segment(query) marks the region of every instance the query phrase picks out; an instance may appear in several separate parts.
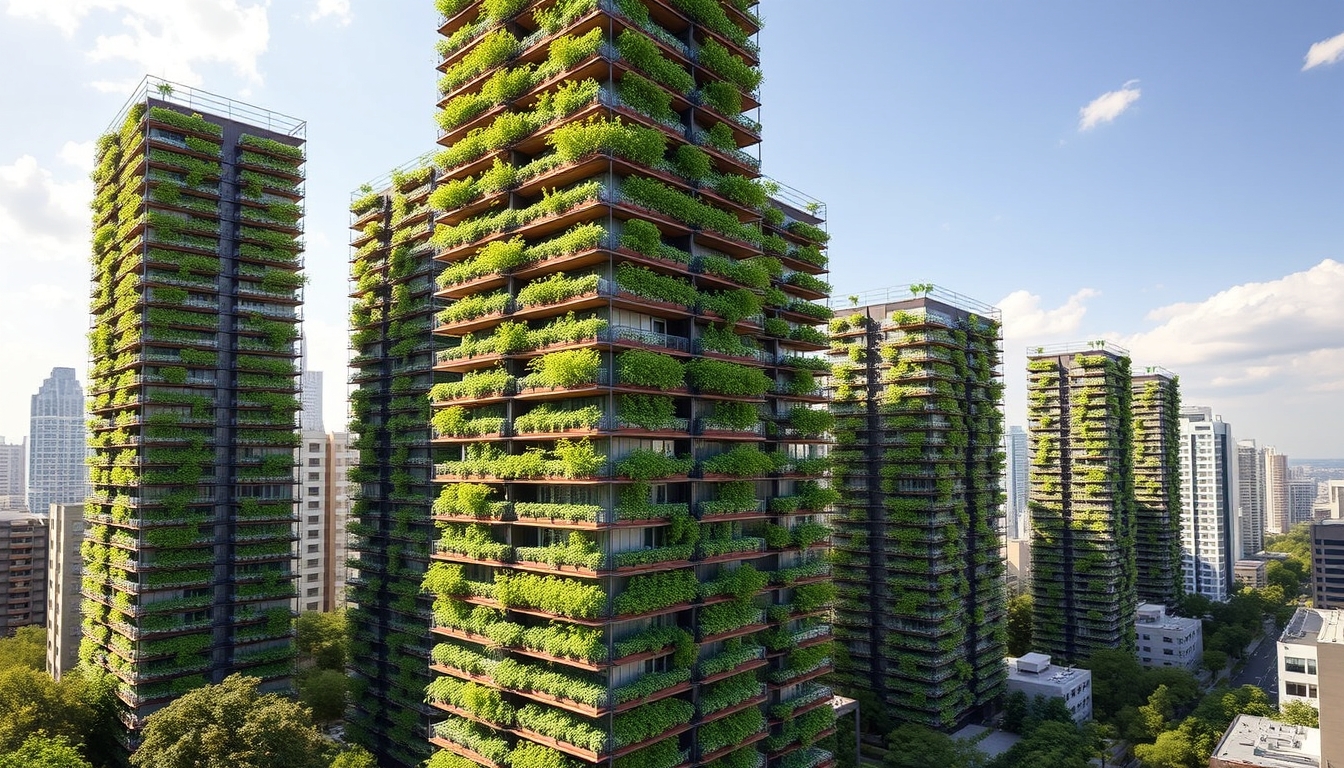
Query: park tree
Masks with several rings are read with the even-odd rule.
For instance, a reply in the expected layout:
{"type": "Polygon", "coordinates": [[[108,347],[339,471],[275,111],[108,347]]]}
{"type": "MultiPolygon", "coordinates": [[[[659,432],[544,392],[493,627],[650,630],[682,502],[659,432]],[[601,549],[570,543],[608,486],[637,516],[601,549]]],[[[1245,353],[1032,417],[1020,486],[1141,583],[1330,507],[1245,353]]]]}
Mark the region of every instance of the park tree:
{"type": "Polygon", "coordinates": [[[1137,744],[1134,748],[1135,755],[1142,763],[1145,768],[1201,768],[1207,764],[1207,757],[1201,762],[1198,750],[1190,732],[1183,728],[1161,732],[1153,744],[1137,744]]]}
{"type": "Polygon", "coordinates": [[[37,734],[27,737],[18,749],[0,755],[0,768],[93,768],[84,756],[63,737],[49,737],[44,734],[37,734]]]}
{"type": "Polygon", "coordinates": [[[344,668],[349,659],[350,628],[345,611],[325,612],[309,611],[300,614],[295,621],[296,643],[300,666],[314,666],[321,669],[340,670],[344,668]]]}
{"type": "Polygon", "coordinates": [[[904,724],[892,730],[887,737],[888,750],[884,758],[885,768],[924,768],[935,765],[945,768],[981,768],[984,764],[984,756],[972,743],[956,739],[946,734],[915,724],[904,724]]]}
{"type": "Polygon", "coordinates": [[[1288,724],[1315,728],[1319,728],[1319,711],[1314,707],[1303,701],[1293,700],[1282,705],[1276,719],[1288,724]]]}
{"type": "Polygon", "coordinates": [[[330,768],[332,745],[312,725],[309,711],[301,705],[280,695],[258,693],[259,679],[233,674],[220,683],[190,691],[149,717],[144,728],[141,746],[130,758],[133,768],[196,768],[200,766],[227,766],[231,768],[330,768]]]}
{"type": "Polygon", "coordinates": [[[1229,660],[1228,654],[1220,650],[1213,649],[1204,651],[1200,662],[1202,667],[1215,675],[1225,669],[1229,660]]]}
{"type": "Polygon", "coordinates": [[[340,719],[344,714],[348,699],[349,679],[342,671],[326,669],[314,669],[299,677],[298,690],[301,702],[311,710],[314,722],[321,725],[330,723],[340,719]]]}
{"type": "Polygon", "coordinates": [[[43,627],[33,626],[24,626],[16,629],[14,636],[0,638],[0,669],[20,667],[36,670],[45,670],[46,646],[45,631],[43,627]]]}
{"type": "MultiPolygon", "coordinates": [[[[997,757],[988,764],[988,768],[1020,768],[1024,766],[1035,768],[1086,768],[1090,760],[1097,750],[1096,737],[1093,731],[1080,728],[1072,722],[1047,721],[1042,723],[1011,748],[997,757]]],[[[939,764],[923,763],[925,767],[939,764]]]]}
{"type": "Polygon", "coordinates": [[[0,753],[12,752],[19,749],[29,737],[41,732],[53,737],[62,737],[77,745],[83,744],[85,735],[94,727],[97,715],[84,698],[82,686],[74,679],[63,678],[59,684],[44,672],[23,666],[14,666],[0,670],[0,753]]]}
{"type": "Polygon", "coordinates": [[[373,755],[364,748],[357,746],[351,746],[336,756],[332,762],[330,768],[377,768],[377,764],[373,755]]]}
{"type": "Polygon", "coordinates": [[[1008,600],[1006,621],[1007,639],[1007,651],[1010,656],[1019,657],[1031,651],[1033,639],[1032,631],[1033,613],[1033,603],[1030,595],[1024,594],[1012,597],[1008,600]]]}
{"type": "Polygon", "coordinates": [[[1157,689],[1149,696],[1147,702],[1137,709],[1145,731],[1149,734],[1149,738],[1155,738],[1165,730],[1167,724],[1175,715],[1176,700],[1174,695],[1170,693],[1166,685],[1159,685],[1157,689]]]}

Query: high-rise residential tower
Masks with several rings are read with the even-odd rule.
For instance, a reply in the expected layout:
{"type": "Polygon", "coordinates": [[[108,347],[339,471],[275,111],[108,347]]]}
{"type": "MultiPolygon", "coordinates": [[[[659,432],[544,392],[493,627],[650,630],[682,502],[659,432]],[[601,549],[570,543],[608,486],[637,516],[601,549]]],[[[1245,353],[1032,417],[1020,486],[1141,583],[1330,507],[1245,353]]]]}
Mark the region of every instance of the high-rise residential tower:
{"type": "Polygon", "coordinates": [[[80,658],[103,666],[121,681],[118,690],[130,727],[184,691],[242,672],[262,679],[266,690],[286,689],[293,669],[291,617],[297,393],[304,123],[285,116],[180,86],[147,80],[96,147],[90,393],[93,459],[85,536],[85,636],[80,658]]]}
{"type": "Polygon", "coordinates": [[[1238,519],[1240,531],[1240,559],[1250,558],[1264,549],[1264,537],[1266,525],[1265,463],[1254,440],[1238,440],[1237,446],[1238,503],[1239,511],[1238,519]]]}
{"type": "Polygon", "coordinates": [[[27,447],[25,441],[15,444],[7,444],[4,438],[0,436],[0,510],[24,511],[26,504],[25,490],[26,484],[25,472],[27,447]]]}
{"type": "Polygon", "coordinates": [[[1264,480],[1266,507],[1266,532],[1276,534],[1286,533],[1290,526],[1291,502],[1289,487],[1290,477],[1286,455],[1278,453],[1274,447],[1266,447],[1261,450],[1264,467],[1264,480]]]}
{"type": "Polygon", "coordinates": [[[81,619],[82,597],[80,593],[83,565],[80,551],[84,536],[85,523],[82,504],[56,504],[48,508],[47,520],[48,540],[46,564],[46,618],[47,640],[46,671],[58,681],[64,673],[75,668],[79,661],[78,653],[82,638],[81,619]]]}
{"type": "Polygon", "coordinates": [[[84,392],[77,379],[73,368],[56,367],[31,399],[28,482],[28,501],[30,512],[47,516],[51,504],[82,503],[88,492],[88,469],[85,459],[87,448],[84,392]]]}
{"type": "Polygon", "coordinates": [[[300,412],[300,430],[311,432],[325,432],[323,413],[323,372],[319,371],[304,370],[301,376],[302,394],[301,393],[302,406],[300,412]]]}
{"type": "Polygon", "coordinates": [[[20,626],[34,626],[45,627],[46,619],[47,552],[48,530],[45,518],[20,511],[0,511],[0,582],[0,637],[9,637],[20,626]]]}
{"type": "Polygon", "coordinates": [[[750,3],[658,1],[485,3],[442,0],[440,152],[367,187],[354,201],[353,422],[360,488],[351,515],[357,715],[349,732],[391,765],[416,765],[434,750],[440,762],[671,766],[775,761],[811,768],[833,759],[813,744],[832,727],[828,691],[814,680],[830,670],[824,476],[828,415],[813,375],[827,339],[812,326],[827,319],[826,257],[821,204],[759,177],[759,125],[745,113],[758,106],[757,20],[750,3]]]}
{"type": "Polygon", "coordinates": [[[866,304],[831,322],[833,409],[837,416],[834,477],[844,513],[835,520],[836,635],[848,651],[837,678],[849,689],[870,691],[887,717],[951,731],[983,712],[1005,689],[1005,590],[1000,529],[1003,474],[999,311],[930,285],[860,297],[866,304]]]}
{"type": "Polygon", "coordinates": [[[1181,542],[1181,465],[1179,450],[1181,435],[1179,383],[1176,376],[1162,369],[1150,367],[1132,379],[1133,451],[1134,455],[1136,588],[1139,601],[1171,606],[1182,593],[1181,542]]]}
{"type": "Polygon", "coordinates": [[[1005,520],[1006,536],[1010,539],[1025,539],[1029,534],[1029,517],[1027,503],[1029,484],[1029,456],[1027,434],[1022,426],[1010,426],[1004,436],[1003,448],[1007,465],[1004,474],[1005,520]]]}
{"type": "Polygon", "coordinates": [[[1234,569],[1240,547],[1237,541],[1239,530],[1236,514],[1236,501],[1239,497],[1233,437],[1229,426],[1206,407],[1186,407],[1180,412],[1180,510],[1182,567],[1185,592],[1223,602],[1230,596],[1234,581],[1234,569]]]}
{"type": "Polygon", "coordinates": [[[1032,529],[1031,567],[1034,610],[1033,641],[1036,648],[1062,661],[1078,661],[1101,649],[1134,650],[1134,620],[1136,604],[1135,528],[1130,361],[1127,352],[1106,341],[1028,349],[1028,428],[1032,467],[1029,500],[1032,529]]]}
{"type": "Polygon", "coordinates": [[[1311,522],[1314,518],[1314,510],[1319,491],[1318,485],[1314,480],[1298,479],[1293,479],[1288,481],[1289,510],[1287,523],[1289,528],[1300,523],[1311,522]]]}

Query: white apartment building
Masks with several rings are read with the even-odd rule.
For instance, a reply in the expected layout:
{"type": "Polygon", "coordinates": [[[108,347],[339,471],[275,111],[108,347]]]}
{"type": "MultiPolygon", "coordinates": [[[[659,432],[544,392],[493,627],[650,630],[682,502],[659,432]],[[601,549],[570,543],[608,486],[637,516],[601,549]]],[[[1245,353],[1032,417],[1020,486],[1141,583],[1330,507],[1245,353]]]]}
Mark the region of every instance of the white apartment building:
{"type": "Polygon", "coordinates": [[[1235,505],[1238,498],[1236,451],[1229,426],[1205,407],[1188,407],[1181,410],[1180,468],[1181,472],[1181,537],[1184,590],[1187,594],[1197,594],[1219,601],[1227,600],[1233,585],[1234,563],[1239,557],[1239,529],[1235,515],[1235,505]]]}
{"type": "Polygon", "coordinates": [[[1004,484],[1005,538],[1010,540],[1015,539],[1030,539],[1030,522],[1027,505],[1029,461],[1027,435],[1021,426],[1010,426],[1004,436],[1004,447],[1006,462],[1003,480],[1004,484]]]}
{"type": "Polygon", "coordinates": [[[1280,637],[1277,645],[1279,692],[1279,705],[1295,700],[1305,702],[1319,709],[1320,705],[1318,658],[1317,648],[1320,637],[1326,635],[1333,637],[1338,636],[1344,616],[1340,611],[1308,608],[1298,608],[1280,637]]]}
{"type": "Polygon", "coordinates": [[[1285,533],[1289,528],[1290,505],[1288,486],[1290,478],[1286,455],[1278,453],[1274,447],[1262,448],[1264,471],[1263,478],[1265,490],[1265,532],[1276,534],[1285,533]]]}
{"type": "Polygon", "coordinates": [[[1266,512],[1265,463],[1254,440],[1242,440],[1237,442],[1238,492],[1241,544],[1239,558],[1244,559],[1252,557],[1264,548],[1264,536],[1266,525],[1266,512]]]}
{"type": "Polygon", "coordinates": [[[1038,696],[1049,698],[1062,698],[1077,723],[1089,721],[1092,716],[1092,699],[1091,672],[1087,670],[1053,665],[1050,655],[1038,653],[1029,653],[1019,658],[1009,658],[1005,659],[1009,670],[1007,689],[1009,693],[1021,691],[1031,700],[1038,696]]]}
{"type": "Polygon", "coordinates": [[[1202,625],[1201,620],[1167,615],[1165,606],[1145,603],[1139,605],[1136,612],[1136,632],[1139,662],[1146,667],[1178,667],[1193,673],[1198,670],[1203,652],[1202,637],[1202,625]]]}
{"type": "Polygon", "coordinates": [[[28,506],[33,513],[46,516],[52,504],[82,504],[89,492],[88,477],[85,402],[84,393],[73,368],[55,367],[35,394],[31,396],[28,477],[28,506]]]}

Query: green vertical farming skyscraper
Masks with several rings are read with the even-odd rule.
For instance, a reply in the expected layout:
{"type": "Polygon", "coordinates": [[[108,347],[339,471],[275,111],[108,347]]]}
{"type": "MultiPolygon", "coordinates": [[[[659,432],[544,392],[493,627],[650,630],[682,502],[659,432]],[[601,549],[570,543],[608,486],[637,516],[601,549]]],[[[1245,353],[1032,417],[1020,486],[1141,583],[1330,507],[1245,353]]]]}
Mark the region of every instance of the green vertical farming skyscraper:
{"type": "Polygon", "coordinates": [[[147,80],[98,145],[94,210],[90,399],[92,436],[91,496],[86,505],[84,641],[80,655],[116,675],[129,726],[180,694],[238,671],[262,678],[268,690],[286,689],[293,669],[291,614],[293,546],[297,330],[299,322],[304,123],[285,116],[179,86],[147,80]]]}
{"type": "Polygon", "coordinates": [[[1173,606],[1183,591],[1181,528],[1180,401],[1178,377],[1165,369],[1149,367],[1141,375],[1133,376],[1132,397],[1134,467],[1135,482],[1137,594],[1140,601],[1173,606]]]}
{"type": "Polygon", "coordinates": [[[834,519],[835,578],[839,591],[835,634],[847,651],[838,677],[850,692],[866,691],[887,717],[951,731],[979,713],[1003,692],[1005,681],[1005,598],[1000,530],[1003,470],[999,314],[996,309],[931,286],[914,286],[912,290],[887,291],[860,298],[864,305],[831,321],[832,409],[837,418],[833,476],[843,513],[834,519]]]}
{"type": "Polygon", "coordinates": [[[440,152],[367,186],[354,198],[353,333],[359,498],[353,508],[356,696],[352,734],[394,765],[462,766],[671,768],[686,766],[820,768],[834,759],[821,744],[834,727],[829,690],[816,680],[831,670],[826,515],[835,497],[824,484],[830,415],[815,377],[827,339],[814,326],[828,319],[823,205],[762,177],[756,155],[759,71],[753,3],[736,0],[568,0],[557,2],[440,0],[440,152]]]}
{"type": "Polygon", "coordinates": [[[1101,649],[1134,650],[1134,618],[1136,606],[1135,520],[1130,363],[1127,352],[1104,341],[1028,350],[1028,419],[1029,423],[1032,592],[1034,605],[1033,637],[1036,649],[1063,661],[1076,662],[1101,649]]]}

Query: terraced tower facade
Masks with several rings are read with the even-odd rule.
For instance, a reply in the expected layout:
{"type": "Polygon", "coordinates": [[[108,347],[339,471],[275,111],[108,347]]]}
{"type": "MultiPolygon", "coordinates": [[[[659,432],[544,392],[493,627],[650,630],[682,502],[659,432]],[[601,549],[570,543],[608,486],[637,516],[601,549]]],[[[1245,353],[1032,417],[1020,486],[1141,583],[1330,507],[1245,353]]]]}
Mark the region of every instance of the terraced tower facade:
{"type": "Polygon", "coordinates": [[[714,0],[568,0],[561,2],[441,0],[440,152],[360,191],[354,202],[354,334],[360,497],[354,508],[357,708],[355,735],[391,763],[411,766],[424,756],[404,735],[423,727],[433,766],[636,767],[819,768],[834,759],[820,744],[834,729],[829,690],[816,680],[831,670],[826,515],[835,499],[825,482],[829,416],[817,379],[827,338],[813,326],[828,320],[823,205],[761,177],[756,156],[759,70],[751,3],[714,0]]]}
{"type": "Polygon", "coordinates": [[[1142,374],[1133,377],[1132,396],[1136,526],[1135,552],[1137,573],[1136,589],[1139,601],[1173,606],[1183,592],[1184,578],[1182,564],[1181,519],[1181,475],[1180,456],[1181,440],[1179,377],[1160,368],[1147,368],[1142,374]]]}
{"type": "Polygon", "coordinates": [[[1028,501],[1032,522],[1031,547],[1034,649],[1066,662],[1078,662],[1100,649],[1135,650],[1134,621],[1136,606],[1136,520],[1134,494],[1130,362],[1127,352],[1104,341],[1028,350],[1028,433],[1031,458],[1028,501]]]}
{"type": "Polygon", "coordinates": [[[834,574],[839,592],[835,634],[846,650],[838,676],[849,693],[867,690],[866,706],[878,705],[887,717],[951,731],[984,711],[1005,690],[1005,588],[1000,535],[1003,469],[1000,322],[998,310],[928,285],[860,297],[871,302],[831,321],[832,409],[836,416],[833,480],[841,496],[841,514],[834,517],[834,574]]]}
{"type": "Polygon", "coordinates": [[[146,715],[186,691],[240,672],[262,678],[267,689],[287,689],[294,664],[292,633],[295,413],[298,409],[296,351],[302,279],[303,122],[179,86],[146,81],[111,131],[100,139],[95,172],[91,353],[92,494],[86,504],[83,660],[95,662],[116,675],[128,725],[136,729],[146,715]]]}

